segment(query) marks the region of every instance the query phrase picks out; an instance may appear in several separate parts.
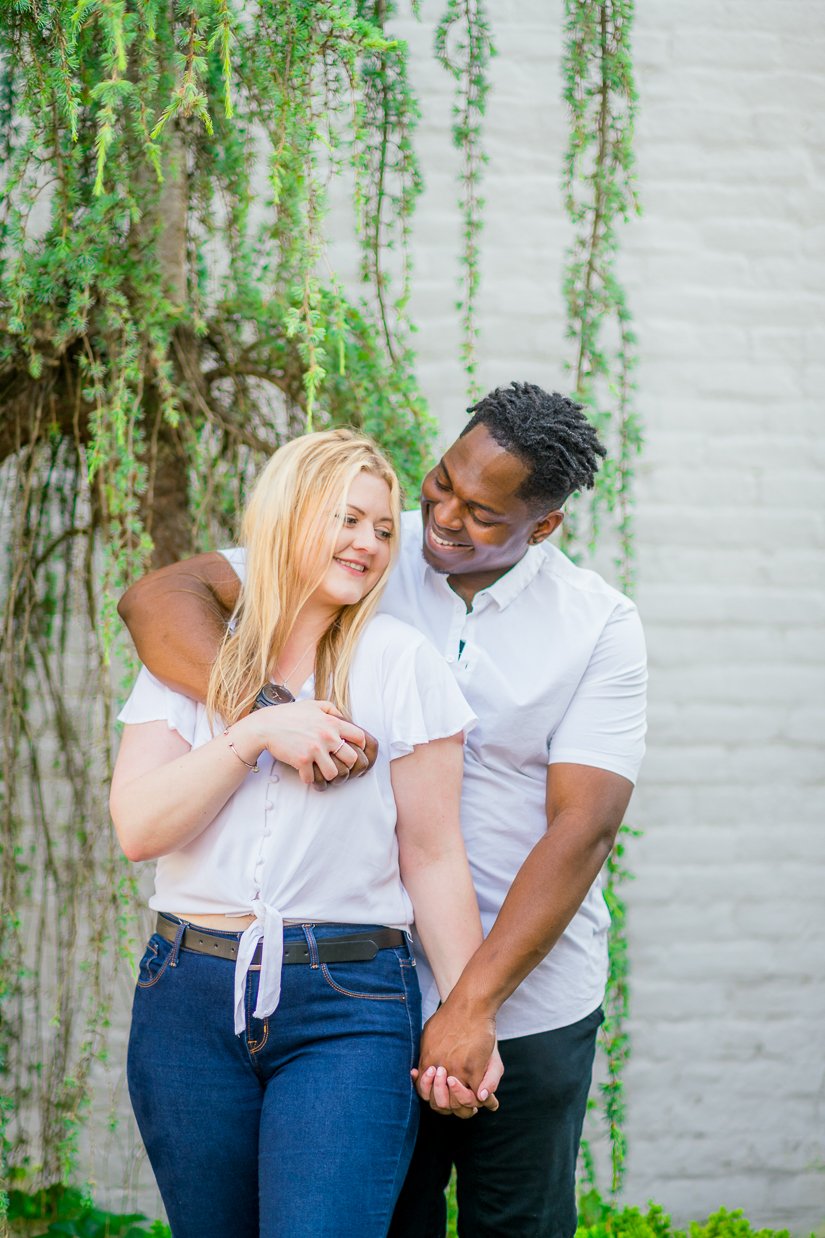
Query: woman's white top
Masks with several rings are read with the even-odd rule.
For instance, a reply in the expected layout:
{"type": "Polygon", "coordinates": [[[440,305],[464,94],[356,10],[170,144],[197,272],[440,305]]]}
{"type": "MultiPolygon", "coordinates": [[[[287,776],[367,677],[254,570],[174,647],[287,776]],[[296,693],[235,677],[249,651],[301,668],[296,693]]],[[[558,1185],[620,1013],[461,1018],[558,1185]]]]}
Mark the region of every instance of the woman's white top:
{"type": "MultiPolygon", "coordinates": [[[[395,804],[391,787],[390,762],[411,752],[416,745],[470,730],[476,721],[442,658],[419,632],[389,615],[377,615],[368,625],[355,652],[350,679],[351,717],[378,738],[377,762],[369,773],[321,793],[301,782],[296,771],[264,753],[259,760],[260,773],[249,773],[212,823],[186,847],[158,858],[151,908],[186,915],[255,915],[240,941],[235,976],[235,1031],[244,1031],[244,983],[258,940],[263,941],[256,1019],[269,1016],[279,1003],[284,919],[409,927],[414,914],[399,873],[395,804]]],[[[224,729],[222,721],[210,729],[205,707],[163,685],[144,668],[118,719],[130,725],[164,719],[193,749],[207,743],[224,729]]],[[[304,685],[299,698],[312,697],[312,679],[304,685]]]]}

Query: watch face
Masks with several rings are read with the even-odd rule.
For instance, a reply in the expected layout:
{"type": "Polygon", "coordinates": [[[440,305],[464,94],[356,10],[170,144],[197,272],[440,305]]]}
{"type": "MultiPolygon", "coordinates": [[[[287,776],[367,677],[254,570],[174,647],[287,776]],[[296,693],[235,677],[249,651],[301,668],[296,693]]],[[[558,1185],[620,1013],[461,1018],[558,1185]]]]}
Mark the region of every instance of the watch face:
{"type": "Polygon", "coordinates": [[[268,706],[289,703],[294,703],[295,698],[285,685],[273,683],[264,684],[256,697],[255,708],[260,708],[268,706]]]}

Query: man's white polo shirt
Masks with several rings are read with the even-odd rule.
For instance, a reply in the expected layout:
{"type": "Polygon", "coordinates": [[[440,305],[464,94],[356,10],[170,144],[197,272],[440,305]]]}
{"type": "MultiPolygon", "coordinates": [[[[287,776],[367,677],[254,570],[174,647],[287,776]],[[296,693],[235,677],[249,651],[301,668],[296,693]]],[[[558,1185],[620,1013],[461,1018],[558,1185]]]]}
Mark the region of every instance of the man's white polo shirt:
{"type": "MultiPolygon", "coordinates": [[[[471,611],[423,558],[421,512],[404,514],[400,557],[382,601],[382,609],[419,628],[445,657],[479,723],[466,740],[462,826],[485,931],[489,930],[519,868],[546,830],[545,795],[548,762],[589,765],[612,771],[634,783],[644,751],[646,668],[644,638],[635,606],[593,572],[580,569],[550,544],[530,548],[522,560],[490,587],[476,594],[471,611]]],[[[588,1015],[602,1002],[606,980],[608,914],[599,877],[556,946],[503,1005],[498,1018],[498,1037],[505,1039],[563,1027],[588,1015]]],[[[436,985],[422,959],[419,969],[426,1018],[437,1006],[436,985]]]]}

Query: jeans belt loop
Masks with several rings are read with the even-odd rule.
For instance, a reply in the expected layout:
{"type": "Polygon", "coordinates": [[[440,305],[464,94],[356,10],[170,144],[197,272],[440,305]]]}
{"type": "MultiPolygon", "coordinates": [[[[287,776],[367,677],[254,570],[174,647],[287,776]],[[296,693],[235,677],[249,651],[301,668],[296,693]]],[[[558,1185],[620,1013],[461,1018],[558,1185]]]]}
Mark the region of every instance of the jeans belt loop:
{"type": "Polygon", "coordinates": [[[309,967],[314,970],[318,969],[319,965],[319,960],[317,944],[311,925],[305,922],[301,927],[304,933],[310,958],[309,967]]]}
{"type": "Polygon", "coordinates": [[[178,927],[172,946],[172,950],[170,958],[170,966],[174,968],[177,964],[183,938],[187,926],[185,921],[181,921],[178,927]]]}

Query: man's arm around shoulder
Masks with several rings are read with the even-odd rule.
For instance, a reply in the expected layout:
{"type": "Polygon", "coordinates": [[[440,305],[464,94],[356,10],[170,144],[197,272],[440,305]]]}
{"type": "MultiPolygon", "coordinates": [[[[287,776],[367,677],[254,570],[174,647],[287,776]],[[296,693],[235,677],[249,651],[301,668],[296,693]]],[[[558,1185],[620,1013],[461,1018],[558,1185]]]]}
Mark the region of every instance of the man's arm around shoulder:
{"type": "MultiPolygon", "coordinates": [[[[155,570],[132,585],[119,602],[118,611],[133,638],[140,659],[150,672],[172,689],[201,702],[205,701],[212,667],[217,656],[230,617],[239,598],[240,580],[227,558],[215,551],[155,570]]],[[[364,748],[350,740],[355,762],[348,764],[330,751],[331,761],[337,772],[334,776],[324,774],[316,762],[314,770],[316,788],[322,790],[333,783],[344,782],[353,774],[367,773],[376,760],[378,745],[375,737],[364,731],[364,748]]],[[[310,747],[324,723],[322,712],[305,733],[310,747]]]]}
{"type": "Polygon", "coordinates": [[[224,556],[214,551],[151,572],[131,586],[119,601],[118,610],[132,637],[141,661],[159,679],[175,690],[197,700],[205,700],[211,670],[240,590],[240,579],[224,556]]]}

